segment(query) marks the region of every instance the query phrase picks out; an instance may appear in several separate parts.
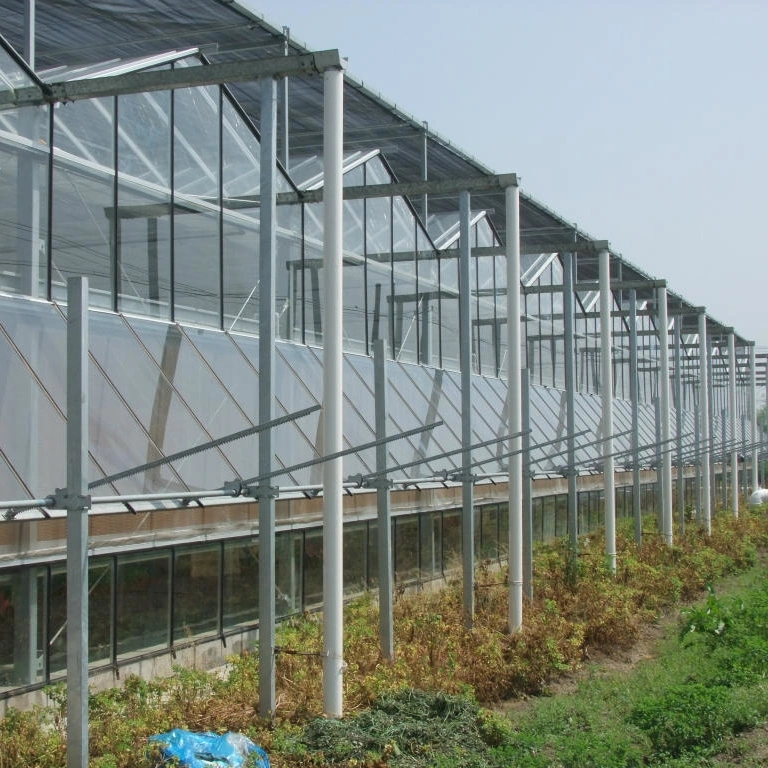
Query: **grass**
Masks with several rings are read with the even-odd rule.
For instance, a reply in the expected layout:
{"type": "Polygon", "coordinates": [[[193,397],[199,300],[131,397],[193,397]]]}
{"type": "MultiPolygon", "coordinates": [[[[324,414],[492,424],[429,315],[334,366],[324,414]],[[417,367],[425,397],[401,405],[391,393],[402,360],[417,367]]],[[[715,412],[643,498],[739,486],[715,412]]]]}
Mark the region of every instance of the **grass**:
{"type": "MultiPolygon", "coordinates": [[[[768,606],[751,591],[744,611],[722,599],[719,592],[686,620],[697,628],[669,641],[670,654],[662,669],[643,664],[631,678],[586,680],[576,697],[552,699],[542,696],[520,721],[510,722],[486,708],[511,698],[545,694],[554,678],[581,667],[590,653],[633,647],[644,621],[652,621],[667,607],[701,594],[707,584],[754,567],[758,552],[768,544],[768,523],[763,515],[744,513],[738,518],[723,514],[715,519],[710,538],[691,524],[672,548],[650,535],[642,547],[634,546],[629,529],[618,529],[618,573],[607,571],[600,537],[583,539],[576,568],[570,567],[565,541],[538,549],[535,560],[535,604],[526,611],[523,631],[510,636],[506,630],[508,590],[504,572],[481,563],[476,576],[476,617],[472,630],[464,629],[460,583],[450,583],[442,591],[399,596],[395,606],[396,661],[387,663],[379,652],[377,607],[370,594],[347,607],[345,617],[345,718],[339,722],[322,719],[321,617],[307,614],[285,624],[278,631],[277,683],[278,707],[273,719],[258,718],[258,654],[246,653],[232,658],[224,676],[178,668],[170,679],[148,681],[130,676],[122,687],[90,696],[90,768],[137,768],[147,766],[147,736],[175,728],[242,732],[267,749],[274,766],[449,766],[684,765],[695,744],[709,745],[696,756],[709,760],[740,729],[760,719],[765,698],[762,681],[750,676],[766,659],[762,637],[738,622],[749,614],[756,622],[768,606]],[[666,712],[678,723],[690,714],[686,727],[666,729],[666,712]]],[[[65,764],[64,691],[59,687],[50,690],[50,706],[26,712],[11,711],[0,723],[0,767],[59,768],[65,764]]]]}

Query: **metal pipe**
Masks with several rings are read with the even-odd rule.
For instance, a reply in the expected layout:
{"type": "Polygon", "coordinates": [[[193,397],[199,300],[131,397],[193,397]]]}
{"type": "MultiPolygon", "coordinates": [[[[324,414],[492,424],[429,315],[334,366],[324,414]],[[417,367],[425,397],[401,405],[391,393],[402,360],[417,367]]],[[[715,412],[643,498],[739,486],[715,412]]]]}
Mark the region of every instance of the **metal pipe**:
{"type": "Polygon", "coordinates": [[[758,448],[757,443],[758,439],[757,424],[757,398],[756,375],[755,345],[753,341],[749,346],[750,388],[750,439],[753,446],[752,453],[751,491],[755,491],[759,486],[758,473],[758,448]]]}
{"type": "MultiPolygon", "coordinates": [[[[343,448],[342,319],[343,295],[342,289],[343,207],[342,188],[343,180],[343,73],[340,68],[324,71],[324,142],[323,153],[324,175],[324,241],[323,246],[325,295],[323,341],[323,453],[330,454],[343,448]]],[[[323,701],[325,715],[337,718],[343,715],[343,671],[346,666],[343,659],[343,547],[342,460],[338,458],[324,464],[323,482],[324,498],[323,538],[324,546],[323,569],[324,615],[323,701]]]]}
{"type": "Polygon", "coordinates": [[[472,340],[470,272],[471,254],[471,231],[470,192],[464,191],[459,194],[460,248],[459,265],[459,312],[460,356],[462,449],[462,555],[463,577],[463,602],[464,622],[467,629],[471,629],[474,617],[474,503],[473,482],[470,471],[472,435],[471,416],[471,374],[472,340]]]}
{"type": "Polygon", "coordinates": [[[675,422],[676,444],[677,485],[678,517],[680,534],[684,533],[685,527],[685,514],[682,445],[683,415],[682,401],[681,350],[681,331],[682,315],[676,315],[674,322],[674,342],[675,374],[674,378],[675,390],[675,422]]]}
{"type": "Polygon", "coordinates": [[[661,429],[662,486],[661,510],[662,524],[662,533],[668,545],[672,546],[673,540],[672,509],[672,484],[671,451],[668,446],[670,437],[670,389],[669,366],[668,331],[667,294],[666,287],[662,286],[657,289],[657,303],[660,364],[659,383],[661,429]]]}
{"type": "Polygon", "coordinates": [[[67,768],[87,768],[89,759],[88,720],[88,513],[89,501],[87,497],[89,380],[88,371],[88,279],[84,277],[72,277],[67,280],[67,423],[66,427],[67,449],[67,486],[64,498],[67,515],[67,595],[66,599],[67,617],[66,639],[67,643],[67,768]]]}
{"type": "Polygon", "coordinates": [[[636,289],[632,288],[629,293],[630,367],[631,434],[633,485],[633,511],[635,542],[639,547],[642,543],[642,513],[640,499],[639,421],[638,363],[637,332],[637,306],[636,289]]]}
{"type": "MultiPolygon", "coordinates": [[[[510,432],[519,436],[522,431],[522,406],[521,385],[522,377],[521,354],[522,334],[521,330],[520,241],[519,188],[515,185],[506,187],[505,199],[507,282],[508,382],[508,408],[510,432]]],[[[509,501],[508,505],[509,525],[509,632],[518,632],[523,626],[523,527],[522,523],[523,509],[522,438],[518,436],[512,439],[511,449],[517,452],[509,460],[509,501]]]]}
{"type": "Polygon", "coordinates": [[[379,338],[374,341],[374,367],[375,417],[376,437],[380,441],[376,448],[377,525],[379,600],[379,622],[380,644],[382,656],[389,661],[394,661],[393,608],[393,576],[390,489],[386,471],[387,458],[386,431],[388,405],[384,339],[379,338]]]}
{"type": "MultiPolygon", "coordinates": [[[[260,196],[259,313],[259,423],[272,422],[274,409],[275,371],[275,290],[277,209],[276,203],[277,85],[275,78],[264,78],[261,82],[260,196]]],[[[275,662],[274,652],[276,615],[275,594],[276,573],[275,554],[275,492],[266,481],[259,486],[255,494],[259,502],[259,670],[259,712],[261,717],[266,718],[274,714],[276,706],[275,662]]],[[[260,476],[271,474],[273,466],[272,429],[259,431],[258,446],[258,463],[260,476]]]]}
{"type": "Polygon", "coordinates": [[[530,451],[530,381],[527,369],[523,369],[521,377],[522,423],[525,427],[522,443],[522,468],[523,550],[523,592],[531,603],[534,597],[533,580],[533,541],[532,518],[532,471],[530,451]]]}
{"type": "Polygon", "coordinates": [[[575,402],[576,388],[575,374],[574,289],[574,253],[567,252],[562,254],[563,280],[564,355],[566,414],[566,434],[568,479],[568,514],[569,558],[576,558],[578,551],[578,504],[575,461],[575,418],[576,406],[575,402]]]}
{"type": "Polygon", "coordinates": [[[736,387],[736,369],[735,332],[731,328],[728,334],[729,374],[729,417],[731,425],[731,434],[733,441],[730,459],[731,471],[731,502],[733,515],[738,517],[739,484],[738,451],[736,441],[738,419],[737,410],[736,387]]]}
{"type": "Polygon", "coordinates": [[[601,342],[601,385],[602,421],[604,438],[603,449],[603,471],[605,491],[605,549],[609,568],[614,574],[616,570],[616,533],[614,461],[613,452],[613,387],[611,341],[611,316],[612,294],[610,286],[610,252],[604,248],[599,254],[600,310],[601,342]]]}

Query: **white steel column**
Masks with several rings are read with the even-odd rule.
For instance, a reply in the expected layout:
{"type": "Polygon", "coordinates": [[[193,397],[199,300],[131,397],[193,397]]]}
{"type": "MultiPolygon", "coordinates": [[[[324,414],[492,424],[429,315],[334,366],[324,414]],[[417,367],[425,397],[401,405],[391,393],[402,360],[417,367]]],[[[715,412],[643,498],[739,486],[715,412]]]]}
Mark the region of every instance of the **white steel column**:
{"type": "MultiPolygon", "coordinates": [[[[342,378],[342,295],[343,181],[343,73],[339,68],[324,72],[324,244],[323,257],[324,261],[323,396],[323,454],[328,455],[343,450],[342,411],[343,401],[342,378]]],[[[343,588],[343,516],[342,459],[338,458],[324,463],[323,482],[324,504],[323,548],[324,628],[323,689],[324,713],[330,717],[341,717],[343,713],[343,588]]]]}
{"type": "Polygon", "coordinates": [[[737,400],[736,391],[736,369],[735,332],[731,327],[728,334],[728,347],[729,361],[728,365],[729,375],[729,414],[731,446],[730,458],[731,472],[731,503],[733,515],[738,517],[739,485],[738,452],[738,442],[737,438],[738,430],[737,400]]]}
{"type": "Polygon", "coordinates": [[[523,531],[522,520],[523,512],[522,439],[520,435],[522,428],[521,365],[521,342],[520,240],[519,191],[517,185],[507,187],[505,191],[506,225],[507,295],[508,363],[507,375],[508,383],[508,406],[510,434],[517,435],[510,440],[510,450],[515,452],[509,457],[509,500],[508,504],[509,528],[509,630],[514,633],[523,627],[523,531]]]}
{"type": "Polygon", "coordinates": [[[670,393],[668,327],[667,296],[666,286],[659,286],[657,290],[657,321],[658,325],[660,365],[659,370],[659,388],[661,431],[660,439],[661,443],[659,450],[662,458],[662,482],[661,497],[662,533],[668,545],[672,545],[673,541],[672,497],[672,475],[670,437],[670,393]]]}
{"type": "Polygon", "coordinates": [[[470,193],[464,190],[459,197],[459,215],[460,229],[458,274],[459,282],[459,339],[460,359],[462,446],[462,468],[461,472],[462,492],[462,533],[463,607],[465,628],[471,629],[474,618],[474,498],[473,478],[471,473],[472,415],[471,381],[472,339],[471,284],[470,273],[471,251],[471,228],[470,193]]]}
{"type": "MultiPolygon", "coordinates": [[[[276,205],[276,135],[277,84],[274,78],[263,78],[261,84],[260,191],[259,278],[259,423],[263,424],[273,420],[275,380],[274,362],[275,328],[275,283],[277,210],[276,205]]],[[[267,477],[253,492],[258,501],[259,509],[259,712],[262,718],[274,714],[276,704],[275,663],[274,653],[276,612],[275,597],[276,569],[275,540],[275,492],[270,489],[273,451],[271,429],[265,429],[258,434],[258,463],[260,476],[267,477]]]]}
{"type": "Polygon", "coordinates": [[[74,277],[67,280],[68,299],[67,314],[67,429],[67,487],[63,498],[67,524],[67,632],[67,768],[87,768],[89,760],[88,719],[88,508],[88,394],[88,278],[74,277]]]}
{"type": "Polygon", "coordinates": [[[603,468],[605,495],[605,550],[609,568],[616,573],[615,482],[613,447],[613,396],[612,355],[612,320],[611,316],[612,296],[610,285],[610,252],[606,249],[600,249],[599,256],[600,307],[601,344],[601,389],[603,437],[603,468]]]}
{"type": "Polygon", "coordinates": [[[759,456],[758,445],[757,414],[756,364],[755,353],[755,343],[751,342],[749,346],[750,390],[750,416],[751,420],[750,429],[751,455],[751,487],[750,492],[754,492],[759,487],[758,470],[758,460],[759,456]]]}
{"type": "Polygon", "coordinates": [[[711,534],[711,482],[710,467],[711,455],[710,436],[709,371],[708,360],[709,348],[707,328],[707,320],[705,312],[701,311],[698,317],[699,355],[699,400],[698,415],[700,435],[700,454],[702,477],[701,489],[702,493],[702,515],[707,535],[711,534]]]}

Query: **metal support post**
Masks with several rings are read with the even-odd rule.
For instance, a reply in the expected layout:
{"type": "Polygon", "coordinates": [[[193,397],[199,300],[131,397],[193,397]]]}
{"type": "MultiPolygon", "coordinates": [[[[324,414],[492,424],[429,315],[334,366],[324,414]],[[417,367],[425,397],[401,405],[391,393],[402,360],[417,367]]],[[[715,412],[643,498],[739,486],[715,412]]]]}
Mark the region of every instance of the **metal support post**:
{"type": "Polygon", "coordinates": [[[685,512],[683,462],[683,417],[682,396],[683,392],[681,367],[682,361],[681,346],[682,342],[681,331],[682,315],[676,315],[674,322],[674,348],[675,370],[674,382],[675,386],[675,413],[676,435],[677,493],[678,516],[680,532],[682,535],[685,530],[685,512]]]}
{"type": "Polygon", "coordinates": [[[90,501],[87,495],[88,450],[88,406],[89,402],[88,373],[88,279],[83,277],[68,278],[67,337],[67,487],[61,500],[67,513],[67,730],[67,768],[87,768],[89,760],[88,737],[88,512],[90,501]]]}
{"type": "Polygon", "coordinates": [[[639,419],[638,352],[637,344],[638,340],[637,331],[637,308],[636,289],[632,288],[629,293],[630,369],[631,432],[632,469],[633,479],[633,512],[635,539],[636,544],[640,546],[642,542],[642,513],[640,499],[639,419]]]}
{"type": "Polygon", "coordinates": [[[467,629],[472,627],[474,615],[474,490],[470,467],[472,438],[471,415],[472,402],[471,397],[471,362],[472,344],[470,263],[471,259],[471,236],[470,193],[465,191],[459,195],[460,223],[459,296],[461,395],[462,450],[462,550],[463,576],[463,601],[464,619],[467,629]]]}
{"type": "Polygon", "coordinates": [[[721,452],[721,467],[722,489],[722,500],[723,510],[727,509],[728,503],[728,471],[727,452],[728,412],[726,408],[722,408],[722,415],[721,452]]]}
{"type": "Polygon", "coordinates": [[[379,338],[374,341],[374,379],[376,439],[381,441],[376,448],[377,528],[380,632],[380,643],[382,655],[388,661],[394,661],[393,612],[393,574],[390,497],[390,485],[387,475],[387,458],[386,429],[388,405],[384,339],[379,338]]]}
{"type": "Polygon", "coordinates": [[[663,483],[663,473],[662,450],[661,434],[662,430],[661,421],[661,404],[660,399],[658,396],[653,399],[655,424],[655,456],[656,478],[658,507],[657,510],[657,528],[660,532],[663,530],[662,511],[663,483]]]}
{"type": "Polygon", "coordinates": [[[530,451],[531,445],[530,434],[530,381],[527,368],[521,371],[521,402],[522,428],[524,432],[522,439],[522,499],[523,557],[523,591],[529,602],[533,602],[533,541],[532,518],[532,481],[533,477],[530,451]]]}
{"type": "MultiPolygon", "coordinates": [[[[277,222],[276,205],[276,123],[277,85],[274,77],[261,80],[260,204],[259,309],[259,422],[265,423],[273,420],[274,404],[275,291],[276,235],[277,222]]],[[[261,717],[274,715],[276,702],[274,646],[276,614],[275,595],[276,572],[275,557],[275,493],[270,490],[268,480],[254,491],[259,503],[259,710],[261,717]]],[[[260,432],[258,440],[258,463],[260,475],[269,475],[272,470],[272,431],[268,429],[260,432]]]]}
{"type": "MultiPolygon", "coordinates": [[[[323,451],[326,455],[340,451],[343,446],[342,416],[343,400],[342,377],[342,318],[343,296],[342,288],[343,206],[343,73],[341,69],[329,69],[324,74],[324,247],[323,251],[325,297],[323,339],[323,451]]],[[[343,712],[343,672],[345,665],[343,658],[343,461],[339,458],[325,463],[323,475],[324,510],[323,535],[324,644],[323,677],[324,711],[328,717],[341,717],[343,712]]]]}
{"type": "Polygon", "coordinates": [[[750,377],[749,381],[750,391],[750,441],[752,446],[751,457],[751,491],[753,492],[759,487],[758,470],[759,453],[757,419],[757,400],[755,346],[753,341],[749,347],[749,361],[750,377]]]}
{"type": "Polygon", "coordinates": [[[739,508],[739,484],[737,428],[738,421],[736,391],[736,367],[735,334],[732,328],[728,333],[729,375],[729,416],[731,424],[731,453],[730,457],[731,473],[731,503],[733,516],[738,516],[739,508]]]}
{"type": "MultiPolygon", "coordinates": [[[[283,146],[282,161],[283,167],[289,171],[290,151],[290,121],[289,98],[289,77],[285,76],[282,80],[282,100],[283,104],[282,117],[282,142],[283,146]]],[[[284,56],[290,56],[290,28],[284,25],[282,29],[284,37],[284,56]]]]}
{"type": "Polygon", "coordinates": [[[662,520],[662,533],[668,545],[672,546],[673,540],[672,513],[672,481],[670,439],[670,388],[669,365],[668,332],[667,294],[666,287],[657,287],[657,303],[660,364],[659,379],[660,411],[661,420],[662,490],[661,502],[662,520]]]}
{"type": "Polygon", "coordinates": [[[601,352],[601,388],[603,440],[602,447],[605,496],[605,550],[609,568],[614,574],[616,570],[616,526],[615,503],[615,474],[614,470],[615,460],[613,453],[613,398],[612,351],[612,321],[611,317],[612,295],[610,284],[610,252],[603,248],[599,253],[601,352]]]}
{"type": "Polygon", "coordinates": [[[568,501],[568,511],[569,569],[573,572],[578,554],[578,508],[577,475],[575,464],[575,414],[576,410],[575,397],[576,389],[575,366],[574,267],[575,254],[566,252],[562,254],[563,277],[564,364],[566,411],[566,430],[568,501]]]}
{"type": "Polygon", "coordinates": [[[506,187],[505,194],[506,232],[508,343],[508,406],[510,434],[514,435],[509,449],[516,452],[509,459],[509,632],[517,632],[522,628],[523,620],[522,596],[523,592],[523,562],[522,549],[523,527],[522,523],[523,507],[522,423],[521,308],[521,293],[519,188],[515,185],[506,187]]]}

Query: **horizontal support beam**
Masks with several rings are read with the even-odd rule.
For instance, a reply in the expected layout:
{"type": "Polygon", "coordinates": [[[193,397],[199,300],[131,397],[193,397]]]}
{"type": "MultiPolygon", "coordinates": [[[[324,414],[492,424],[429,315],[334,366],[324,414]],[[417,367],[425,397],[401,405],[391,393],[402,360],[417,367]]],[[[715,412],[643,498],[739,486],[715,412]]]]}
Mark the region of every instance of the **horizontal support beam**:
{"type": "MultiPolygon", "coordinates": [[[[343,187],[343,196],[345,200],[400,196],[419,196],[427,194],[438,195],[457,195],[462,192],[481,192],[500,191],[512,186],[519,186],[516,173],[438,180],[429,180],[384,184],[343,187]]],[[[321,202],[323,198],[323,188],[295,193],[291,192],[277,193],[277,204],[288,204],[321,202]]],[[[249,205],[259,198],[254,196],[249,205]]]]}
{"type": "MultiPolygon", "coordinates": [[[[660,287],[666,287],[667,283],[666,280],[626,281],[617,281],[611,280],[610,287],[612,291],[636,289],[634,290],[653,289],[660,287]]],[[[562,293],[563,289],[563,285],[533,285],[522,287],[523,294],[547,294],[562,293]]],[[[599,282],[582,282],[574,284],[574,290],[578,292],[599,291],[599,282]]]]}
{"type": "Polygon", "coordinates": [[[231,83],[252,81],[267,77],[304,76],[318,74],[330,69],[344,69],[343,63],[338,50],[333,49],[305,54],[274,57],[161,70],[135,72],[118,75],[47,84],[42,87],[31,86],[0,92],[0,110],[22,107],[120,95],[231,83]]]}

